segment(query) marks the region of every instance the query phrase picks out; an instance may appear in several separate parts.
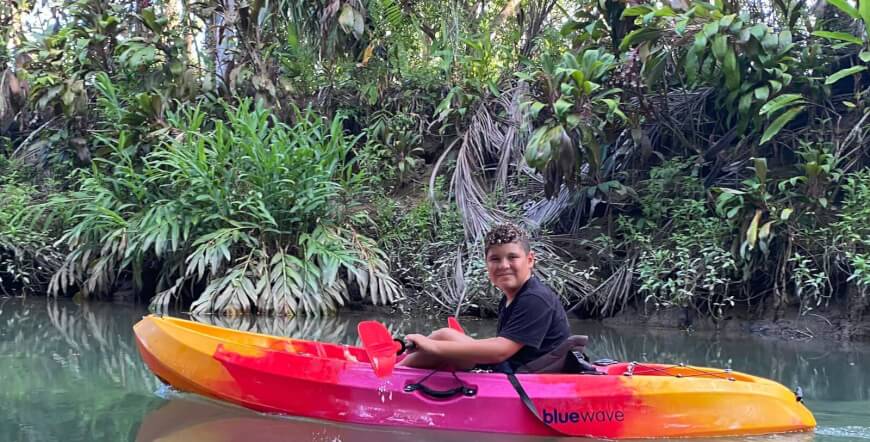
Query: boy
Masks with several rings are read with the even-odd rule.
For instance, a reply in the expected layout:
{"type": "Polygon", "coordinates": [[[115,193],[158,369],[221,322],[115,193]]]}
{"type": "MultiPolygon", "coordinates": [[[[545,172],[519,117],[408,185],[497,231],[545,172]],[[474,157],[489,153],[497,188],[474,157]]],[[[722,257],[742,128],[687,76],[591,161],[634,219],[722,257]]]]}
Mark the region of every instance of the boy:
{"type": "Polygon", "coordinates": [[[487,272],[491,282],[505,294],[498,307],[497,336],[492,338],[475,339],[449,328],[438,329],[427,337],[417,334],[406,335],[405,339],[414,343],[418,349],[406,357],[398,364],[411,367],[465,370],[477,367],[509,372],[549,352],[571,335],[566,313],[554,291],[541,283],[532,273],[535,257],[530,248],[528,236],[524,230],[513,224],[501,224],[492,228],[485,238],[485,255],[487,272]]]}

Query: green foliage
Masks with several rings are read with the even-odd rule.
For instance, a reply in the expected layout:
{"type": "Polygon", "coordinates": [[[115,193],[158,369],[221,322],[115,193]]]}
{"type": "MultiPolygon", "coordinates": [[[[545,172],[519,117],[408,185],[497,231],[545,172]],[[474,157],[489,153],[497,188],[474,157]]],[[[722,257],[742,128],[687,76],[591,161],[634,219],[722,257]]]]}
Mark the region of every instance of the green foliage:
{"type": "Polygon", "coordinates": [[[377,235],[382,246],[391,258],[397,277],[405,287],[419,291],[429,291],[434,290],[452,267],[454,254],[458,248],[464,247],[464,237],[458,213],[454,207],[437,214],[431,200],[424,200],[403,207],[396,201],[388,199],[376,199],[375,223],[378,227],[377,235]]]}
{"type": "Polygon", "coordinates": [[[791,303],[806,311],[836,299],[840,281],[865,286],[867,253],[855,196],[868,161],[868,18],[868,1],[832,0],[824,12],[798,0],[776,0],[770,3],[678,1],[668,3],[580,2],[496,2],[480,8],[449,2],[362,1],[358,2],[232,2],[217,8],[208,2],[151,1],[137,6],[115,0],[47,0],[0,7],[0,47],[0,152],[35,167],[34,174],[5,181],[2,194],[16,203],[5,209],[7,230],[36,235],[41,246],[57,242],[52,229],[62,223],[65,233],[58,245],[69,252],[51,287],[57,292],[107,293],[129,278],[139,287],[159,286],[155,304],[166,305],[173,296],[195,301],[196,311],[332,312],[353,293],[380,303],[398,296],[385,264],[392,263],[398,279],[418,294],[414,301],[448,311],[494,301],[479,259],[479,238],[493,222],[518,219],[534,230],[541,272],[562,290],[566,302],[582,301],[601,314],[610,314],[641,291],[651,305],[693,306],[717,316],[732,302],[771,300],[776,309],[791,303]],[[421,173],[430,169],[431,201],[422,202],[421,173]],[[52,203],[43,203],[54,190],[42,180],[51,176],[64,180],[52,203]],[[590,245],[599,228],[606,235],[601,250],[590,245]],[[56,20],[42,21],[53,8],[64,11],[56,20]]]}
{"type": "Polygon", "coordinates": [[[0,199],[3,203],[0,207],[0,292],[8,294],[18,291],[25,293],[34,293],[44,288],[42,283],[46,277],[46,273],[57,267],[58,253],[48,245],[52,239],[49,225],[35,225],[31,216],[34,207],[40,197],[40,193],[36,187],[28,183],[26,169],[0,155],[0,199]]]}
{"type": "MultiPolygon", "coordinates": [[[[666,6],[658,8],[644,6],[635,14],[658,24],[650,28],[642,27],[627,36],[622,44],[624,48],[639,45],[643,53],[649,53],[644,66],[648,85],[659,85],[663,67],[669,58],[680,60],[678,67],[685,75],[685,80],[690,85],[711,85],[715,87],[716,107],[721,110],[720,124],[736,125],[738,133],[762,133],[760,144],[768,142],[803,110],[795,100],[770,106],[793,86],[793,80],[801,75],[796,56],[800,49],[790,30],[775,31],[766,25],[752,20],[748,12],[737,14],[725,12],[721,3],[711,4],[696,2],[684,12],[679,13],[666,6]],[[676,38],[691,41],[691,45],[672,47],[672,32],[676,38]],[[786,110],[781,114],[775,115],[781,110],[786,110]]],[[[800,94],[791,94],[799,99],[800,94]]]]}
{"type": "Polygon", "coordinates": [[[405,114],[394,114],[384,111],[377,111],[372,116],[366,131],[367,140],[365,148],[368,171],[373,176],[390,178],[394,175],[398,187],[405,185],[412,174],[422,161],[419,157],[423,152],[421,145],[422,138],[419,128],[420,123],[410,116],[405,114]],[[374,168],[386,168],[379,170],[374,168]]]}
{"type": "Polygon", "coordinates": [[[606,129],[616,123],[627,119],[620,109],[620,89],[602,87],[610,72],[617,67],[614,55],[598,49],[587,49],[577,56],[571,53],[565,53],[558,62],[550,58],[545,58],[540,69],[530,76],[529,80],[536,80],[540,89],[540,99],[526,103],[529,118],[538,123],[526,146],[525,157],[528,164],[547,176],[547,196],[555,195],[562,183],[577,184],[581,168],[584,164],[589,166],[592,184],[597,185],[601,183],[608,155],[609,140],[606,129]]]}
{"type": "Polygon", "coordinates": [[[730,227],[713,213],[707,206],[703,187],[691,162],[686,160],[673,159],[651,170],[649,179],[641,183],[638,193],[643,216],[634,220],[626,217],[620,218],[618,225],[625,245],[637,249],[639,256],[635,269],[640,294],[644,296],[644,301],[659,307],[693,307],[713,316],[722,316],[724,310],[734,305],[734,296],[728,287],[739,282],[737,262],[724,246],[731,231],[730,227]]]}
{"type": "Polygon", "coordinates": [[[351,227],[355,214],[348,196],[361,190],[362,183],[347,156],[353,140],[342,134],[340,117],[328,124],[310,111],[298,112],[296,124],[291,127],[275,121],[269,111],[244,101],[238,108],[225,108],[227,121],[211,120],[197,107],[168,116],[175,135],[167,136],[160,148],[142,158],[141,167],[132,158],[122,132],[109,161],[97,160],[100,166],[82,175],[79,190],[55,200],[54,205],[74,207],[75,223],[60,239],[72,250],[51,283],[54,294],[78,285],[85,295],[110,292],[120,271],[129,272],[140,285],[143,270],[159,263],[159,293],[152,302],[165,307],[172,296],[180,294],[186,284],[205,282],[205,290],[192,307],[194,312],[215,311],[234,313],[251,311],[296,314],[332,313],[349,298],[346,282],[355,282],[362,294],[378,304],[399,299],[400,290],[390,277],[381,250],[351,227]]]}
{"type": "Polygon", "coordinates": [[[870,199],[870,172],[864,170],[847,177],[844,186],[844,196],[839,218],[833,225],[835,243],[845,254],[852,269],[849,279],[865,288],[870,287],[870,227],[866,221],[870,218],[870,207],[867,203],[870,199]]]}
{"type": "Polygon", "coordinates": [[[31,281],[31,275],[34,270],[32,265],[27,264],[28,252],[37,249],[45,238],[28,228],[26,224],[20,222],[20,217],[31,203],[31,198],[34,191],[30,186],[6,182],[0,178],[0,198],[3,202],[3,206],[0,210],[0,289],[8,295],[8,290],[12,290],[12,284],[19,284],[26,287],[31,281]]]}

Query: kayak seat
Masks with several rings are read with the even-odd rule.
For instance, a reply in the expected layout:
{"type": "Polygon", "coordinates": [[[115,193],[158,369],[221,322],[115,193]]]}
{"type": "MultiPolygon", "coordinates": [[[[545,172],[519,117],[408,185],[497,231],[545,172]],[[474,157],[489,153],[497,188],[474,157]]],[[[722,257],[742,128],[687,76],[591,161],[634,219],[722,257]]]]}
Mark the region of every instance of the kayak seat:
{"type": "Polygon", "coordinates": [[[583,374],[604,374],[596,369],[593,365],[589,363],[589,359],[585,352],[585,348],[588,341],[588,336],[582,335],[572,335],[553,350],[519,367],[515,372],[520,373],[553,374],[558,373],[583,374]]]}

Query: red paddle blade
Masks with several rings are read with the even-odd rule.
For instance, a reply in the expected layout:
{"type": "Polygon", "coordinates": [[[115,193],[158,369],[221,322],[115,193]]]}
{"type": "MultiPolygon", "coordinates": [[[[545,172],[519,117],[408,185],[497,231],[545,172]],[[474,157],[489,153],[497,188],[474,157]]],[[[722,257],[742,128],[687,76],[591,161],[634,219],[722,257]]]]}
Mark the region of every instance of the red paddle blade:
{"type": "Polygon", "coordinates": [[[397,346],[388,330],[384,325],[377,321],[363,321],[358,324],[358,333],[377,377],[381,378],[389,376],[392,372],[396,361],[397,346]]]}
{"type": "Polygon", "coordinates": [[[460,332],[461,333],[465,334],[464,330],[463,329],[456,318],[453,316],[449,316],[448,319],[448,324],[449,328],[453,329],[460,332]]]}

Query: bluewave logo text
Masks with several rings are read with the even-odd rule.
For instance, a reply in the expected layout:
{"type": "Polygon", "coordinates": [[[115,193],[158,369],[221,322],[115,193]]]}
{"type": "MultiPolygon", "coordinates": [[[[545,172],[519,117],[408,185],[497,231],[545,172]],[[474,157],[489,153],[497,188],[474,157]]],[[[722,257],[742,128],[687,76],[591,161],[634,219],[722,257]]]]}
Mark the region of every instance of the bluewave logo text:
{"type": "Polygon", "coordinates": [[[559,410],[555,409],[549,410],[545,408],[543,411],[543,419],[546,424],[565,423],[577,423],[582,422],[586,423],[603,422],[622,422],[625,418],[623,410],[601,410],[597,411],[593,410],[581,411],[559,410]]]}

